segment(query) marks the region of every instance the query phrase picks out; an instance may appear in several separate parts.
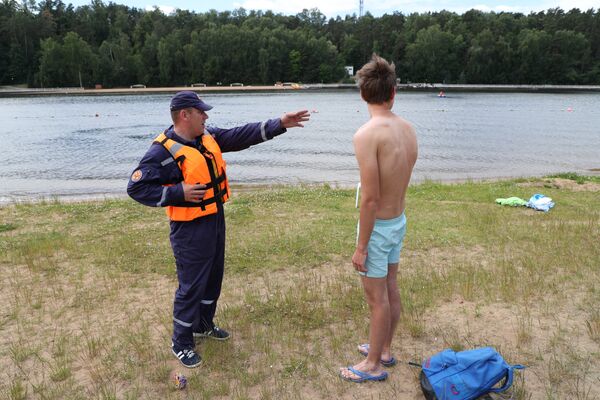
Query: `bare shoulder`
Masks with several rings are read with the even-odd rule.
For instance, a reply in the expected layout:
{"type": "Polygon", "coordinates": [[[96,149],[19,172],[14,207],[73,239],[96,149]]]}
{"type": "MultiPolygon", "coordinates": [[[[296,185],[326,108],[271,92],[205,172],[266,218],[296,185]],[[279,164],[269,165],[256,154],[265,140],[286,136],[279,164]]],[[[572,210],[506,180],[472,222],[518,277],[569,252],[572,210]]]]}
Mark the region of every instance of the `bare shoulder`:
{"type": "Polygon", "coordinates": [[[387,130],[391,129],[393,124],[387,119],[379,118],[372,118],[359,128],[355,134],[353,138],[360,140],[365,137],[369,137],[370,140],[376,139],[383,132],[387,130]]]}
{"type": "Polygon", "coordinates": [[[364,136],[369,134],[369,132],[373,131],[373,123],[372,119],[371,119],[361,126],[355,133],[354,137],[359,137],[364,136]]]}
{"type": "Polygon", "coordinates": [[[403,118],[399,116],[395,116],[394,121],[394,133],[397,137],[401,138],[402,142],[407,146],[412,147],[417,147],[417,139],[416,132],[414,126],[410,122],[403,118]]]}
{"type": "Polygon", "coordinates": [[[370,120],[360,127],[355,133],[353,137],[353,141],[355,144],[372,140],[373,135],[375,131],[375,128],[374,128],[371,120],[370,120]]]}
{"type": "Polygon", "coordinates": [[[379,141],[380,141],[379,137],[380,135],[376,126],[372,123],[372,119],[358,129],[354,135],[352,139],[356,154],[359,158],[366,155],[371,154],[376,154],[378,146],[379,141]]]}
{"type": "Polygon", "coordinates": [[[404,131],[408,133],[415,133],[414,127],[413,126],[410,122],[405,119],[401,117],[396,115],[394,118],[394,122],[397,127],[404,131]]]}

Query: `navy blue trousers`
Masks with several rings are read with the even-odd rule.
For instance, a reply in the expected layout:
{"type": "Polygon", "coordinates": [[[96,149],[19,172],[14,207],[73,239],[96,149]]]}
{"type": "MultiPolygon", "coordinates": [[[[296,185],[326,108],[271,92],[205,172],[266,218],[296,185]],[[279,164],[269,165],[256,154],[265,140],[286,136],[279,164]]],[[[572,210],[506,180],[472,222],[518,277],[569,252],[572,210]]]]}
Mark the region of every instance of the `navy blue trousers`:
{"type": "Polygon", "coordinates": [[[180,222],[172,221],[170,239],[176,262],[178,281],[179,285],[175,293],[173,313],[174,328],[173,335],[173,341],[176,345],[190,348],[194,346],[193,332],[202,332],[212,329],[214,325],[213,320],[222,284],[224,268],[225,236],[225,221],[222,207],[219,207],[218,213],[206,216],[187,222],[180,222]]]}

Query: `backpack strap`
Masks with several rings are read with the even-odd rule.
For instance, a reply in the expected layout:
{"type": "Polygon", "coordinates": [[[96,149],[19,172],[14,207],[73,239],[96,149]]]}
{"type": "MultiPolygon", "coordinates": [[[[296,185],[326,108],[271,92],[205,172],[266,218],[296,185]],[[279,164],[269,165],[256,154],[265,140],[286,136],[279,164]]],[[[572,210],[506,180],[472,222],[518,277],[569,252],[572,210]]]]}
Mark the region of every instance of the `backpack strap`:
{"type": "Polygon", "coordinates": [[[513,365],[509,366],[509,368],[507,372],[507,376],[505,382],[503,386],[499,388],[492,388],[491,387],[490,392],[498,393],[503,392],[510,388],[513,382],[513,375],[514,369],[523,369],[526,367],[525,366],[518,364],[515,365],[513,365]]]}

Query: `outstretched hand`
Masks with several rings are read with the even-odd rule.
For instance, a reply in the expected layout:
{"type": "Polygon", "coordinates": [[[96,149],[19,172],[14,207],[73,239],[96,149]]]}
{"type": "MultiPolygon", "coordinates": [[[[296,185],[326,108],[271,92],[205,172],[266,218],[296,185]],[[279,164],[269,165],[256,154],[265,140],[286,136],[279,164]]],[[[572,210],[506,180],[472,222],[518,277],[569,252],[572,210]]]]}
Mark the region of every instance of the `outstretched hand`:
{"type": "Polygon", "coordinates": [[[285,113],[281,118],[281,124],[284,128],[301,127],[305,126],[301,123],[308,121],[310,116],[308,110],[303,110],[301,111],[285,113]]]}

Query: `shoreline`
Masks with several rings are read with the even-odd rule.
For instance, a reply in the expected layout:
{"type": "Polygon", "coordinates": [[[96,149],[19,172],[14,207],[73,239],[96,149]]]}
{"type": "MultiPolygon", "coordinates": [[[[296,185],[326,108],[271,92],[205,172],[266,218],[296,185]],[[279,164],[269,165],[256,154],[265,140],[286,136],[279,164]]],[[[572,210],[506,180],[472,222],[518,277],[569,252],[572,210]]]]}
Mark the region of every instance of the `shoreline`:
{"type": "MultiPolygon", "coordinates": [[[[73,194],[44,194],[34,195],[12,196],[8,195],[4,196],[0,195],[0,208],[13,205],[30,204],[38,204],[58,202],[59,203],[77,203],[129,199],[128,195],[124,192],[89,193],[73,194]]],[[[432,183],[444,185],[458,185],[468,183],[493,183],[507,181],[518,181],[541,180],[551,176],[561,174],[559,172],[535,176],[537,175],[475,178],[435,179],[426,178],[414,180],[411,180],[409,186],[416,186],[427,183],[432,183]]],[[[236,183],[231,185],[232,196],[233,194],[257,191],[262,189],[273,190],[292,187],[300,187],[313,188],[327,186],[334,190],[356,190],[356,184],[352,185],[327,182],[321,182],[319,183],[296,183],[284,184],[236,183]]],[[[600,177],[600,171],[588,170],[586,174],[576,174],[585,177],[600,177]]]]}
{"type": "MultiPolygon", "coordinates": [[[[315,92],[350,90],[358,91],[356,84],[295,84],[291,86],[270,86],[264,85],[232,86],[216,86],[194,87],[189,86],[99,89],[73,88],[36,88],[0,87],[0,98],[39,96],[96,96],[154,94],[173,94],[182,90],[190,90],[201,93],[261,93],[304,92],[308,91],[315,92]]],[[[431,92],[443,91],[464,92],[517,93],[590,93],[600,92],[600,85],[504,85],[468,84],[417,83],[397,84],[398,91],[431,92]]]]}

